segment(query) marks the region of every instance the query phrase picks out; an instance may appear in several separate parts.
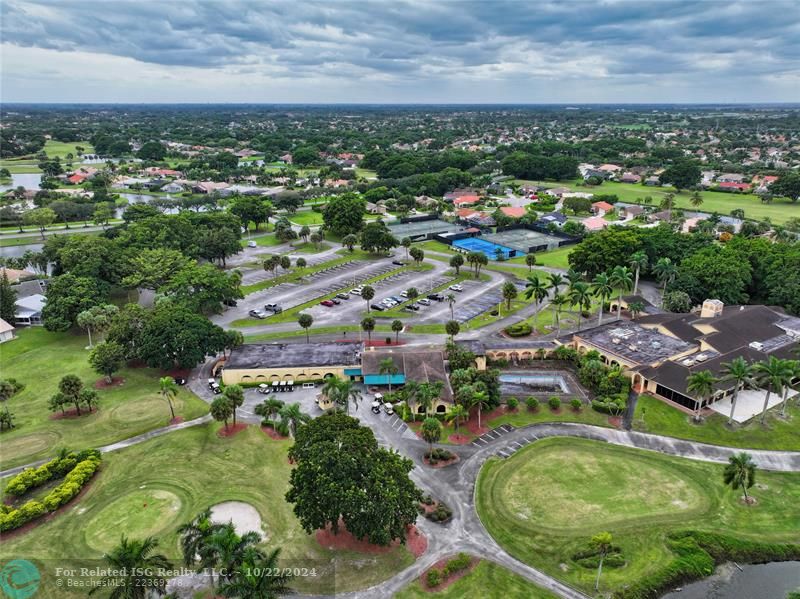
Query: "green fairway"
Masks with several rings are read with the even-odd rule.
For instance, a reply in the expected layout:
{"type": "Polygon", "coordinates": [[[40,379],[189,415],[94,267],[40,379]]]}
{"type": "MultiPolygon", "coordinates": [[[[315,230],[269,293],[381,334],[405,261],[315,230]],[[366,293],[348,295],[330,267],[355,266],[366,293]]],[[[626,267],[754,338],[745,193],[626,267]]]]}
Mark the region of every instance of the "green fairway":
{"type": "MultiPolygon", "coordinates": [[[[161,374],[158,370],[146,368],[125,368],[116,375],[125,378],[122,385],[99,390],[99,409],[92,414],[76,418],[52,419],[47,400],[56,393],[59,380],[64,374],[77,374],[87,387],[102,378],[88,364],[87,337],[81,334],[51,333],[39,327],[17,329],[18,339],[0,345],[0,358],[5,376],[10,376],[25,384],[26,388],[7,402],[15,418],[16,428],[1,434],[2,452],[2,469],[48,457],[61,447],[76,449],[99,446],[130,437],[168,424],[171,416],[166,402],[160,397],[158,381],[161,374]]],[[[189,391],[181,389],[174,403],[176,414],[187,420],[203,415],[208,411],[207,404],[189,391]]]]}
{"type": "Polygon", "coordinates": [[[626,564],[604,569],[600,591],[608,592],[641,580],[669,563],[673,555],[666,543],[665,534],[686,529],[722,533],[749,541],[796,542],[800,539],[795,523],[800,521],[800,475],[758,472],[758,484],[750,490],[759,503],[749,507],[740,502],[741,491],[735,492],[722,484],[722,466],[677,458],[580,439],[555,438],[538,441],[505,460],[491,458],[482,469],[477,484],[476,501],[480,518],[494,538],[513,555],[527,563],[588,592],[592,591],[596,567],[582,567],[572,556],[586,548],[592,535],[605,530],[612,533],[614,545],[621,549],[626,564]]]}
{"type": "Polygon", "coordinates": [[[310,226],[321,225],[323,222],[323,215],[319,212],[311,210],[298,212],[288,217],[291,222],[301,226],[306,225],[310,226]]]}
{"type": "Polygon", "coordinates": [[[394,599],[420,599],[429,597],[436,599],[460,599],[466,597],[479,597],[483,599],[554,599],[556,596],[508,570],[489,561],[481,561],[475,569],[442,591],[431,593],[425,590],[417,580],[398,593],[394,595],[394,599]]]}
{"type": "Polygon", "coordinates": [[[743,194],[714,191],[703,191],[699,193],[703,199],[702,204],[696,207],[691,204],[690,199],[693,192],[683,191],[676,193],[674,189],[656,186],[652,187],[608,181],[597,187],[577,186],[575,181],[566,185],[574,190],[599,194],[617,194],[619,201],[644,204],[646,195],[652,198],[652,206],[657,207],[664,196],[669,193],[675,194],[675,206],[688,210],[695,210],[710,213],[716,212],[722,215],[729,215],[733,209],[743,209],[746,218],[760,220],[768,217],[775,223],[782,223],[792,217],[800,217],[800,204],[793,204],[785,199],[776,199],[770,204],[763,203],[759,197],[753,194],[743,194]]]}
{"type": "MultiPolygon", "coordinates": [[[[250,504],[260,513],[266,548],[281,548],[283,565],[317,569],[317,577],[298,578],[293,584],[304,592],[331,593],[334,589],[339,592],[370,586],[407,567],[414,558],[403,545],[379,555],[323,549],[313,536],[304,533],[285,499],[290,469],[286,454],[291,442],[272,440],[257,427],[251,427],[231,438],[221,438],[216,434],[221,425],[213,423],[175,432],[105,456],[102,468],[85,493],[54,518],[28,531],[3,541],[0,557],[41,560],[88,559],[96,559],[124,533],[139,539],[149,533],[159,539],[159,551],[175,561],[180,558],[176,530],[205,508],[224,501],[242,501],[250,504]]],[[[39,596],[60,597],[83,597],[85,593],[70,594],[62,590],[39,596]]],[[[47,585],[46,571],[42,584],[47,585]]]]}
{"type": "Polygon", "coordinates": [[[94,150],[92,144],[87,141],[74,142],[60,142],[52,139],[45,142],[44,151],[48,157],[52,159],[57,157],[61,158],[62,162],[66,159],[67,154],[72,154],[77,162],[79,160],[77,146],[83,147],[83,154],[93,154],[94,150]]]}

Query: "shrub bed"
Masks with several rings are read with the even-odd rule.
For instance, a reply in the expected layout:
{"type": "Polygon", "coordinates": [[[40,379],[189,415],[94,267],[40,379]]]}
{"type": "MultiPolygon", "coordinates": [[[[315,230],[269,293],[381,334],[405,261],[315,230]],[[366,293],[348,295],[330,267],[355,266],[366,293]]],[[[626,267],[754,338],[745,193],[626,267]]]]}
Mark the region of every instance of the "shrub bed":
{"type": "Polygon", "coordinates": [[[431,465],[435,465],[440,462],[448,462],[456,459],[457,455],[446,449],[440,448],[436,448],[431,451],[425,452],[424,457],[428,460],[431,465]]]}
{"type": "Polygon", "coordinates": [[[513,337],[521,337],[530,335],[532,331],[532,326],[528,323],[523,321],[523,322],[516,323],[505,328],[505,332],[508,336],[513,337]]]}
{"type": "Polygon", "coordinates": [[[101,464],[100,454],[95,450],[88,450],[77,454],[73,454],[54,460],[35,469],[27,469],[9,481],[9,487],[13,485],[14,495],[20,495],[53,479],[61,473],[66,472],[63,482],[54,488],[40,500],[31,500],[16,508],[0,503],[0,533],[13,530],[49,512],[53,512],[77,496],[85,485],[93,476],[101,464]],[[65,470],[71,462],[72,466],[68,471],[65,470]]]}

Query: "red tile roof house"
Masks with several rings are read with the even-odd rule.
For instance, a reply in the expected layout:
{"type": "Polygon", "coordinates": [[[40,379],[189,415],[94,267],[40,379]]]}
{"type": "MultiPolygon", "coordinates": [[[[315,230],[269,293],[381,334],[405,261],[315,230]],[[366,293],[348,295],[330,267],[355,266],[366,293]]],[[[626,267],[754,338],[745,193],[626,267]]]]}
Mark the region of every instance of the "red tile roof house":
{"type": "Polygon", "coordinates": [[[641,180],[641,176],[629,172],[625,172],[620,178],[620,182],[627,183],[639,183],[641,180]]]}
{"type": "Polygon", "coordinates": [[[79,174],[73,174],[73,175],[67,178],[67,181],[71,183],[76,185],[81,183],[87,179],[87,177],[79,174]]]}
{"type": "Polygon", "coordinates": [[[599,216],[590,217],[583,220],[582,223],[586,228],[587,230],[592,231],[600,230],[608,226],[609,223],[603,217],[599,216]]]}
{"type": "Polygon", "coordinates": [[[459,206],[476,204],[480,201],[480,197],[476,195],[465,195],[456,198],[453,201],[454,206],[458,207],[459,206]]]}
{"type": "Polygon", "coordinates": [[[457,210],[456,209],[456,214],[459,219],[466,219],[473,215],[478,214],[478,211],[468,208],[462,208],[457,210]]]}
{"type": "Polygon", "coordinates": [[[524,207],[510,207],[506,206],[500,208],[501,213],[511,218],[522,218],[527,212],[524,207]]]}
{"type": "Polygon", "coordinates": [[[614,206],[607,202],[603,201],[600,201],[592,203],[592,210],[594,214],[613,212],[614,206]]]}
{"type": "Polygon", "coordinates": [[[739,191],[750,191],[752,187],[749,183],[722,182],[718,184],[718,188],[723,189],[735,189],[739,191]]]}

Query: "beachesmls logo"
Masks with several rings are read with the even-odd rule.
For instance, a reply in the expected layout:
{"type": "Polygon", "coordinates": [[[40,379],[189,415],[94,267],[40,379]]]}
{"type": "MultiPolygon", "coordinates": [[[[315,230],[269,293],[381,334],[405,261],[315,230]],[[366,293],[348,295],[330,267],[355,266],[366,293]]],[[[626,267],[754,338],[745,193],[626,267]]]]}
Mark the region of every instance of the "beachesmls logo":
{"type": "Polygon", "coordinates": [[[18,559],[6,563],[0,571],[0,587],[3,592],[3,596],[9,599],[26,599],[33,596],[38,589],[41,579],[40,574],[36,566],[29,561],[18,559]]]}

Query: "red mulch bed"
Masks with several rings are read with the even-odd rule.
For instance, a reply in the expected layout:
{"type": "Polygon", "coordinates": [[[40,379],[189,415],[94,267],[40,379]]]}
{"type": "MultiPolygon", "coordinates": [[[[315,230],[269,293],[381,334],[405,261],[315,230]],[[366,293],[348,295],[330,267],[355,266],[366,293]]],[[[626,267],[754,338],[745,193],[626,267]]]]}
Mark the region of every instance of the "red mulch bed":
{"type": "Polygon", "coordinates": [[[124,382],[124,378],[120,377],[112,377],[112,382],[108,383],[105,378],[100,379],[94,383],[94,389],[107,389],[113,387],[122,385],[124,382]]]}
{"type": "Polygon", "coordinates": [[[284,440],[290,438],[285,436],[284,436],[275,431],[272,427],[265,426],[261,426],[261,430],[268,436],[272,439],[277,440],[284,440]]]}
{"type": "Polygon", "coordinates": [[[51,414],[49,417],[51,420],[55,420],[77,418],[81,418],[97,411],[97,408],[93,409],[89,412],[86,411],[86,409],[81,410],[79,415],[76,408],[72,408],[67,410],[63,413],[59,411],[59,412],[51,414]]]}
{"type": "MultiPolygon", "coordinates": [[[[388,546],[381,546],[370,543],[365,540],[357,539],[345,528],[344,524],[340,524],[338,534],[334,534],[330,526],[316,531],[315,538],[322,547],[335,550],[350,550],[368,554],[381,554],[386,553],[400,544],[400,540],[395,540],[388,546]]],[[[407,547],[415,557],[421,556],[427,548],[428,543],[426,538],[413,525],[408,528],[406,542],[407,547]]]]}
{"type": "Polygon", "coordinates": [[[612,426],[616,428],[621,428],[622,426],[622,417],[618,416],[609,416],[608,419],[608,423],[612,426]]]}
{"type": "Polygon", "coordinates": [[[459,445],[464,445],[469,443],[473,440],[473,436],[461,434],[453,434],[448,436],[448,442],[459,445]]]}
{"type": "Polygon", "coordinates": [[[6,541],[10,539],[23,534],[36,527],[52,520],[57,516],[65,511],[76,502],[87,492],[95,478],[101,473],[101,466],[95,473],[90,481],[83,487],[79,493],[68,502],[49,514],[43,516],[35,519],[16,529],[3,533],[3,540],[6,541]]]}
{"type": "Polygon", "coordinates": [[[430,587],[427,583],[427,572],[434,569],[442,570],[446,564],[453,557],[447,557],[438,561],[430,568],[425,573],[420,579],[420,584],[425,591],[431,593],[440,591],[445,589],[471,572],[480,562],[480,558],[474,557],[469,567],[459,572],[453,574],[449,576],[438,585],[434,587],[430,587]]]}
{"type": "Polygon", "coordinates": [[[432,465],[429,460],[429,459],[423,456],[423,463],[429,467],[437,469],[446,467],[451,465],[461,460],[457,454],[453,459],[445,461],[439,461],[435,464],[432,465]]]}
{"type": "Polygon", "coordinates": [[[163,376],[178,377],[188,380],[189,376],[191,372],[191,369],[186,369],[175,368],[168,370],[163,370],[162,373],[163,376]]]}
{"type": "Polygon", "coordinates": [[[490,421],[503,415],[510,411],[507,411],[505,406],[499,406],[489,412],[482,412],[481,417],[481,428],[478,427],[477,410],[473,410],[468,421],[465,424],[467,430],[474,435],[479,436],[487,432],[492,429],[487,425],[490,421]]]}
{"type": "Polygon", "coordinates": [[[170,420],[169,423],[171,425],[175,425],[184,422],[184,418],[181,416],[176,416],[176,417],[170,420]]]}
{"type": "Polygon", "coordinates": [[[224,438],[231,437],[246,429],[249,426],[245,423],[240,422],[235,425],[228,425],[227,429],[223,426],[217,433],[218,436],[224,438]]]}
{"type": "Polygon", "coordinates": [[[403,345],[406,343],[403,341],[387,343],[385,340],[373,340],[371,341],[365,341],[364,343],[365,347],[381,347],[398,346],[403,345]]]}

